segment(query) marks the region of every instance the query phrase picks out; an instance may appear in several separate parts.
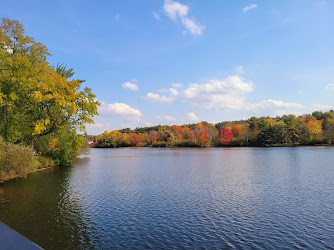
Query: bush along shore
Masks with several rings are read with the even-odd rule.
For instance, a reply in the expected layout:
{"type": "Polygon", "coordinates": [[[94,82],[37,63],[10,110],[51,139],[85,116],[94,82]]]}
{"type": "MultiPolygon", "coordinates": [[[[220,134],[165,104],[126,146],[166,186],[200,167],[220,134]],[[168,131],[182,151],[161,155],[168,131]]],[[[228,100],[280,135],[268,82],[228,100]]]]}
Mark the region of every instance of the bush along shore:
{"type": "Polygon", "coordinates": [[[0,27],[0,135],[1,139],[0,154],[0,181],[26,175],[37,170],[56,165],[71,164],[84,145],[84,136],[77,134],[77,131],[85,131],[85,124],[93,123],[93,116],[98,114],[97,111],[99,104],[90,88],[81,86],[84,80],[74,78],[74,70],[61,63],[52,66],[47,60],[51,55],[43,44],[26,35],[22,25],[17,21],[3,18],[0,27]]]}
{"type": "Polygon", "coordinates": [[[297,117],[293,115],[286,115],[279,117],[254,117],[244,120],[229,122],[221,122],[214,125],[207,122],[202,122],[195,124],[185,124],[181,126],[176,125],[170,126],[158,126],[139,128],[132,130],[130,128],[108,132],[106,131],[100,135],[96,136],[88,136],[90,143],[96,147],[110,148],[121,147],[198,147],[221,146],[287,146],[310,145],[334,145],[334,110],[326,112],[316,111],[309,115],[305,114],[297,117]]]}
{"type": "Polygon", "coordinates": [[[35,156],[34,153],[33,148],[29,146],[16,145],[9,143],[4,142],[0,136],[0,182],[1,182],[18,177],[24,177],[28,174],[45,168],[56,166],[52,159],[40,156],[35,156]]]}

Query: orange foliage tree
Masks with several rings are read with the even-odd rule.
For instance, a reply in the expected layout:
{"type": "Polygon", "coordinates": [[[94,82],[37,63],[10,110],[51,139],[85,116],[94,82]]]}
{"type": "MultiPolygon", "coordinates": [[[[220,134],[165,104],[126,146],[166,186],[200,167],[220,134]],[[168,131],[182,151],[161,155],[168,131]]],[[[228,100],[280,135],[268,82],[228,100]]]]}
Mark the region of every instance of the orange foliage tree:
{"type": "Polygon", "coordinates": [[[208,139],[208,133],[204,130],[203,130],[199,133],[198,138],[198,142],[199,142],[201,146],[203,146],[207,144],[209,140],[208,139]]]}
{"type": "Polygon", "coordinates": [[[131,145],[135,147],[138,146],[138,145],[140,141],[140,137],[137,133],[133,133],[130,138],[130,141],[131,145]]]}

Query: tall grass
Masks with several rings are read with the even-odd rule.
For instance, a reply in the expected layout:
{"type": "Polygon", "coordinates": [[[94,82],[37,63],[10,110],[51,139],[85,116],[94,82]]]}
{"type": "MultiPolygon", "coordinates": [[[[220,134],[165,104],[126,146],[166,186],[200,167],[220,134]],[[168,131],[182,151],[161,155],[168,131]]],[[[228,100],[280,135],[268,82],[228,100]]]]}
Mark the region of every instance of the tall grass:
{"type": "Polygon", "coordinates": [[[0,136],[0,182],[13,178],[18,177],[25,176],[30,173],[34,171],[36,167],[35,168],[34,153],[32,147],[28,147],[24,146],[16,145],[4,142],[0,136]]]}

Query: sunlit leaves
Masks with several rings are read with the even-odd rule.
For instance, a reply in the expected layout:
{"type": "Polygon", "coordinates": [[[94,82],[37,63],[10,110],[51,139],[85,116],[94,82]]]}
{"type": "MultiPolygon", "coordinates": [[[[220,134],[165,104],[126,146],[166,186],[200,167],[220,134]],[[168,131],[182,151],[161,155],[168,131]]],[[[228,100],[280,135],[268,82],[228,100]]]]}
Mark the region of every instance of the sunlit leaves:
{"type": "Polygon", "coordinates": [[[97,114],[97,108],[99,104],[89,88],[81,89],[82,80],[71,79],[74,74],[73,69],[69,69],[62,64],[58,64],[56,68],[51,67],[46,59],[50,54],[45,46],[40,43],[34,41],[34,39],[25,35],[22,25],[18,21],[14,21],[4,18],[0,28],[0,134],[4,135],[5,140],[13,142],[28,142],[42,136],[55,132],[65,125],[73,129],[85,130],[85,124],[93,122],[93,116],[97,114]]]}

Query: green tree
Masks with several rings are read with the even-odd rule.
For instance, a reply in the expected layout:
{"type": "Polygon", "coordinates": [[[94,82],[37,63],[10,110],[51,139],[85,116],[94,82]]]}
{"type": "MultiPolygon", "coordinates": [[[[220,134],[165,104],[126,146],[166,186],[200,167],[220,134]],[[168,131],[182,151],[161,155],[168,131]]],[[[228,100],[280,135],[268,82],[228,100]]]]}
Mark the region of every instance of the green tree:
{"type": "Polygon", "coordinates": [[[273,128],[274,120],[272,119],[267,119],[261,118],[259,121],[258,126],[259,124],[259,132],[257,136],[257,138],[259,145],[270,145],[274,143],[274,137],[273,128]]]}
{"type": "Polygon", "coordinates": [[[287,116],[283,116],[282,119],[285,123],[287,126],[287,141],[288,143],[291,142],[294,144],[296,144],[300,141],[300,137],[302,133],[302,123],[305,123],[299,118],[297,118],[293,115],[289,115],[287,116]]]}
{"type": "Polygon", "coordinates": [[[278,122],[277,122],[272,126],[274,137],[274,139],[275,143],[279,143],[281,144],[288,143],[288,135],[287,126],[282,120],[278,122]]]}

